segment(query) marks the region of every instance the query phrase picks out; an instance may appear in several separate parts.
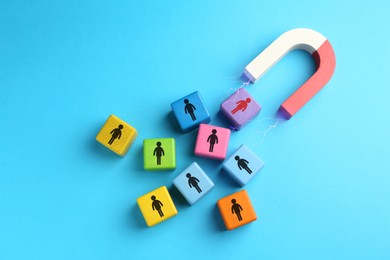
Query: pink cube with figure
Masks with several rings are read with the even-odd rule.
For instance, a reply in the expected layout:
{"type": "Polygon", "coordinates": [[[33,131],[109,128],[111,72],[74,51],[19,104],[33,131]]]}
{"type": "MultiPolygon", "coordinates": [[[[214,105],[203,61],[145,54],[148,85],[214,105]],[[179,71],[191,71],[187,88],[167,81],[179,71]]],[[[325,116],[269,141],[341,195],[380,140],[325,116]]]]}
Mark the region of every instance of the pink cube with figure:
{"type": "Polygon", "coordinates": [[[226,156],[227,149],[231,131],[229,129],[206,124],[200,124],[197,138],[195,148],[195,155],[208,158],[220,160],[224,160],[226,156]]]}

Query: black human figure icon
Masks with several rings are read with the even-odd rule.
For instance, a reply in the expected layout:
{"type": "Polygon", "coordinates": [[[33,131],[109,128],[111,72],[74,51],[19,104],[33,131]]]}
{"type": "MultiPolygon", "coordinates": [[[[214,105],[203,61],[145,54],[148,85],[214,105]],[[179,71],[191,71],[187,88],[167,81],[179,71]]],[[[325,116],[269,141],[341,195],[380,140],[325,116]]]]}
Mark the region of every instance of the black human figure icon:
{"type": "Polygon", "coordinates": [[[185,99],[184,102],[186,104],[184,110],[185,110],[185,114],[190,114],[192,120],[195,121],[196,119],[196,117],[194,113],[194,110],[196,110],[196,107],[192,104],[190,103],[188,99],[185,99]]]}
{"type": "Polygon", "coordinates": [[[165,156],[165,154],[164,150],[161,146],[161,142],[157,142],[156,145],[158,146],[154,149],[153,156],[154,156],[158,157],[157,158],[157,165],[161,165],[161,157],[164,156],[165,156]]]}
{"type": "Polygon", "coordinates": [[[122,135],[121,129],[123,129],[123,125],[121,123],[118,127],[118,128],[113,129],[110,133],[112,136],[108,143],[109,145],[113,145],[112,144],[116,138],[120,139],[121,137],[121,133],[122,135]]]}
{"type": "Polygon", "coordinates": [[[161,217],[165,216],[164,215],[161,208],[163,206],[162,202],[156,199],[156,196],[152,195],[151,197],[152,203],[152,207],[153,211],[156,210],[157,210],[160,216],[161,217]]]}
{"type": "Polygon", "coordinates": [[[187,173],[186,176],[188,179],[188,184],[190,188],[194,187],[197,191],[199,193],[203,192],[202,191],[198,184],[200,181],[195,177],[191,176],[191,174],[189,173],[187,173]]]}
{"type": "Polygon", "coordinates": [[[243,169],[247,171],[250,175],[252,172],[252,171],[248,166],[249,162],[248,161],[244,159],[239,157],[240,156],[235,156],[235,161],[236,159],[238,167],[241,171],[243,169]]]}
{"type": "Polygon", "coordinates": [[[217,131],[218,130],[214,129],[212,130],[212,134],[208,137],[207,142],[211,143],[210,144],[209,152],[213,152],[214,146],[214,144],[218,144],[218,139],[217,134],[216,136],[217,131]]]}
{"type": "Polygon", "coordinates": [[[236,214],[239,221],[243,221],[242,220],[241,212],[243,209],[240,204],[236,203],[236,201],[237,200],[233,199],[231,201],[233,205],[232,206],[231,208],[232,214],[236,214]]]}

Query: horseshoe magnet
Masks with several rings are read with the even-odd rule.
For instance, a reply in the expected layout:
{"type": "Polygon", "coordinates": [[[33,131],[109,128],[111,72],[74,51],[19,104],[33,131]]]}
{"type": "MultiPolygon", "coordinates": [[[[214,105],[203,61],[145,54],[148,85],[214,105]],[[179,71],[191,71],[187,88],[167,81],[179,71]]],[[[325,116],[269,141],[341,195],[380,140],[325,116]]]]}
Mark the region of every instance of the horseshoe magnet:
{"type": "Polygon", "coordinates": [[[279,109],[289,119],[294,115],[329,81],[333,74],[335,67],[335,55],[332,47],[329,41],[323,35],[316,31],[304,28],[298,28],[286,32],[279,37],[252,61],[245,67],[244,73],[252,83],[256,82],[260,77],[289,52],[296,49],[302,49],[310,53],[316,62],[317,68],[316,72],[294,93],[286,100],[282,104],[279,109]]]}
{"type": "MultiPolygon", "coordinates": [[[[317,69],[315,73],[294,93],[282,103],[279,110],[288,120],[294,115],[329,81],[333,74],[335,67],[335,55],[332,47],[329,41],[323,35],[316,31],[304,28],[298,28],[286,32],[280,36],[253,60],[245,67],[244,74],[253,84],[275,64],[289,52],[296,49],[301,49],[310,53],[316,62],[317,69]]],[[[237,112],[233,114],[236,110],[226,107],[226,104],[237,105],[238,106],[243,103],[237,104],[237,100],[245,100],[249,101],[253,100],[249,97],[242,98],[237,96],[238,92],[244,92],[240,89],[232,95],[233,99],[229,103],[230,96],[221,106],[221,110],[230,120],[235,127],[239,128],[248,121],[255,117],[260,110],[260,106],[254,102],[251,102],[258,107],[251,112],[250,106],[251,104],[247,102],[248,109],[246,115],[237,112]]]]}

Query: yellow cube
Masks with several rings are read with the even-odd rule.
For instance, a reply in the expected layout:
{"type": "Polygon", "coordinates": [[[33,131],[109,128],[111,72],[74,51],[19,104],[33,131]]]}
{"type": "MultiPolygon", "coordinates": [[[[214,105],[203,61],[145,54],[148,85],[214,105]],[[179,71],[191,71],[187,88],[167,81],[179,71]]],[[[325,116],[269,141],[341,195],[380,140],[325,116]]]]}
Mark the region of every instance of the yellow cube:
{"type": "Polygon", "coordinates": [[[147,226],[151,227],[174,216],[178,214],[177,210],[165,185],[161,187],[150,192],[138,198],[137,201],[139,207],[146,222],[147,226]]]}
{"type": "Polygon", "coordinates": [[[110,115],[109,117],[96,137],[96,140],[120,156],[124,156],[127,152],[137,136],[137,132],[136,129],[114,115],[110,115]]]}

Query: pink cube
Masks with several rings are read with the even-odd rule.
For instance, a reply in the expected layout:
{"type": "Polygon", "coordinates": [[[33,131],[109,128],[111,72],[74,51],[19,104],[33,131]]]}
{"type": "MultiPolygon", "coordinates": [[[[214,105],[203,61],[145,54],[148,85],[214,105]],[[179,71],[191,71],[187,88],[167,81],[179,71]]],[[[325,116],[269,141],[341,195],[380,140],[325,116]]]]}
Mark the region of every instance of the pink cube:
{"type": "Polygon", "coordinates": [[[210,125],[206,124],[200,124],[197,138],[195,148],[195,155],[219,160],[224,160],[226,156],[227,149],[231,131],[229,129],[210,125]]]}

